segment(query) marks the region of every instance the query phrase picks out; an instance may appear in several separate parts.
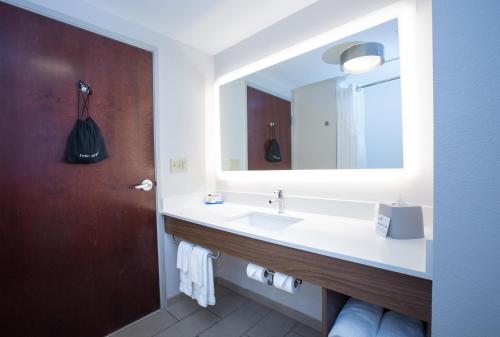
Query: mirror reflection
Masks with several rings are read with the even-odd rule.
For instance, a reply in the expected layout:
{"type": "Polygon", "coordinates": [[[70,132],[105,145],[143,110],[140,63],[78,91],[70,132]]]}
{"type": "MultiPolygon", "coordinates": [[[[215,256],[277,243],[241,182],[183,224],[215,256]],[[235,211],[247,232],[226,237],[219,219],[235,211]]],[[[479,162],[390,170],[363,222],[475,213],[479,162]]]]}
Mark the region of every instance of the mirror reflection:
{"type": "Polygon", "coordinates": [[[221,148],[222,170],[357,169],[388,168],[403,168],[403,158],[401,98],[399,57],[398,26],[396,19],[300,55],[221,86],[220,92],[221,148]]]}

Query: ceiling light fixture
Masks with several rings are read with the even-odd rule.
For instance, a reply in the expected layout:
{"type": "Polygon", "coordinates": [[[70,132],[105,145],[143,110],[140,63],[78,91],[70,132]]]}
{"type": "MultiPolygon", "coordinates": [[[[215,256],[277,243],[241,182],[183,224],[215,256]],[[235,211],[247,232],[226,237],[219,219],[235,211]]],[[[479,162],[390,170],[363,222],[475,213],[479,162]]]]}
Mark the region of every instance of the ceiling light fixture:
{"type": "Polygon", "coordinates": [[[370,71],[376,69],[384,63],[384,48],[383,44],[376,42],[362,42],[345,49],[340,56],[340,65],[342,72],[349,74],[358,74],[370,71]]]}

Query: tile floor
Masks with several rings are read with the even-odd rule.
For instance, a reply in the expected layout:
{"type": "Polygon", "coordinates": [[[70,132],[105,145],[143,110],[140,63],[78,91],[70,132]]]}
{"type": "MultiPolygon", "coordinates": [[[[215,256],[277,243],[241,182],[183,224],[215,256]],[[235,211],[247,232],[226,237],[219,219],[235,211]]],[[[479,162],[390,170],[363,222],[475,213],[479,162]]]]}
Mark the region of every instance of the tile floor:
{"type": "Polygon", "coordinates": [[[216,290],[217,304],[206,309],[198,306],[196,302],[187,297],[181,301],[171,306],[166,310],[160,311],[132,325],[125,329],[111,335],[110,337],[245,337],[319,337],[320,333],[280,313],[233,292],[225,287],[217,285],[216,290]]]}

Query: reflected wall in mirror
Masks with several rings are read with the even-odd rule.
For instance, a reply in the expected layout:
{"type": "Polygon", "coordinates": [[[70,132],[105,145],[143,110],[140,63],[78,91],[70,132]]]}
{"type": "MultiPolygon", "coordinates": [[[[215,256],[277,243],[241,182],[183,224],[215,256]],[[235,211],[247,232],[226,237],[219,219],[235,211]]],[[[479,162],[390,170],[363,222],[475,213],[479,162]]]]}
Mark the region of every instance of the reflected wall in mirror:
{"type": "Polygon", "coordinates": [[[220,86],[221,158],[222,171],[253,170],[330,169],[370,169],[403,168],[402,118],[399,55],[398,20],[394,19],[385,23],[300,55],[220,86]]]}

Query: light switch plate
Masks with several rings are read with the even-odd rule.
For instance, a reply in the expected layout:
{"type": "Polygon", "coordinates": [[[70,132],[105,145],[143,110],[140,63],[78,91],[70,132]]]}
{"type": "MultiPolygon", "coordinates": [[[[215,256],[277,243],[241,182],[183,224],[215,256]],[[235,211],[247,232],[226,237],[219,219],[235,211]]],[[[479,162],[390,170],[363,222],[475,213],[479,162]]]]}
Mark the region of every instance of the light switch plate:
{"type": "Polygon", "coordinates": [[[188,170],[188,162],[186,158],[178,158],[174,159],[170,159],[170,173],[180,173],[187,172],[188,170]]]}
{"type": "Polygon", "coordinates": [[[240,159],[238,158],[230,158],[229,161],[229,170],[233,171],[236,170],[240,170],[241,168],[240,159]]]}

